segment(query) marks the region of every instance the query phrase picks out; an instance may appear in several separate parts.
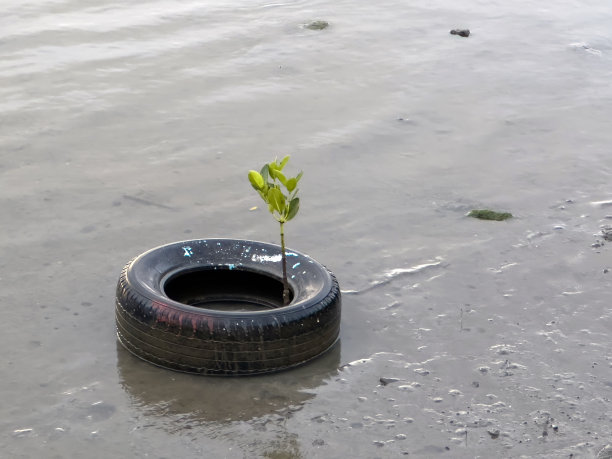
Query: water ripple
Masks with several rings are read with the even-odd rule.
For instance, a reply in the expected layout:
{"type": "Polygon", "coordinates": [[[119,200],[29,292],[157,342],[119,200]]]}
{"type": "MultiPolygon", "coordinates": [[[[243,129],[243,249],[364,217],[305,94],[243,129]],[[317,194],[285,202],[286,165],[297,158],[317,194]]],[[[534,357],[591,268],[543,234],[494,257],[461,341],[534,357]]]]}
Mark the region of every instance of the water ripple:
{"type": "Polygon", "coordinates": [[[435,267],[439,267],[443,266],[443,259],[437,256],[436,261],[430,261],[407,268],[399,268],[391,269],[382,273],[381,279],[373,281],[369,286],[359,290],[342,290],[342,294],[361,294],[382,286],[389,284],[399,278],[409,275],[418,274],[435,267]]]}

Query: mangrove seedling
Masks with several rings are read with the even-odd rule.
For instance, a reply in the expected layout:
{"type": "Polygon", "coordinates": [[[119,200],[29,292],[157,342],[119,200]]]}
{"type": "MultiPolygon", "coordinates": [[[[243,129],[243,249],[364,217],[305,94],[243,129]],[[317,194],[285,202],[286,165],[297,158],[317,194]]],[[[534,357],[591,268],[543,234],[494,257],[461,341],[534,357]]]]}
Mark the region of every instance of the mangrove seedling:
{"type": "Polygon", "coordinates": [[[284,305],[288,305],[290,301],[290,293],[287,277],[285,240],[284,237],[284,224],[295,217],[299,209],[299,199],[297,196],[298,190],[297,185],[304,172],[300,172],[294,177],[286,177],[282,172],[291,157],[287,155],[279,163],[278,159],[264,165],[260,172],[251,169],[248,174],[248,178],[252,186],[258,193],[267,205],[269,211],[272,215],[280,224],[280,233],[282,260],[283,292],[283,301],[284,305]]]}

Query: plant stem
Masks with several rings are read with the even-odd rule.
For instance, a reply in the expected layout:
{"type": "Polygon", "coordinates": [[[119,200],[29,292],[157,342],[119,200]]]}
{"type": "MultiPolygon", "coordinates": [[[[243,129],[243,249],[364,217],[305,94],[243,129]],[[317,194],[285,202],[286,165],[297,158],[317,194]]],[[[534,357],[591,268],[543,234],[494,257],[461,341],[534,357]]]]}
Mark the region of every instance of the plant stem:
{"type": "Polygon", "coordinates": [[[283,283],[283,305],[287,306],[290,302],[290,295],[288,282],[287,278],[286,257],[285,245],[284,236],[284,223],[280,221],[280,235],[281,239],[282,259],[283,283]]]}

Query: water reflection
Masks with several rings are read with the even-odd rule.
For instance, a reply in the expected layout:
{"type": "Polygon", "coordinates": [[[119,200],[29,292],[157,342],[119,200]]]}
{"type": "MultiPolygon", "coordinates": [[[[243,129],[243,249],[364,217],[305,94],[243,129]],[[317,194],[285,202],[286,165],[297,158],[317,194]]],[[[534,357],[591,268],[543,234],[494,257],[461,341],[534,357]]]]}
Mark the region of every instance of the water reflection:
{"type": "Polygon", "coordinates": [[[179,373],[159,368],[145,362],[134,356],[117,343],[117,365],[119,381],[134,403],[149,415],[157,416],[178,415],[182,418],[188,417],[190,423],[247,421],[270,414],[297,410],[305,402],[313,397],[313,390],[337,373],[340,362],[340,354],[341,346],[339,341],[326,353],[308,364],[284,372],[268,375],[234,378],[208,377],[179,373]]]}

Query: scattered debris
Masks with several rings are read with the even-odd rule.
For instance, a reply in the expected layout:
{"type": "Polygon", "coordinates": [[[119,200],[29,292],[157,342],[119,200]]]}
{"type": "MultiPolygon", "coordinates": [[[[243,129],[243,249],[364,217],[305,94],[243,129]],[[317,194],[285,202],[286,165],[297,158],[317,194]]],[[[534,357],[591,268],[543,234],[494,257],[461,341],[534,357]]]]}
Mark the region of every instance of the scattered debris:
{"type": "Polygon", "coordinates": [[[606,226],[601,229],[603,239],[607,241],[612,242],[612,227],[608,226],[606,226]]]}
{"type": "Polygon", "coordinates": [[[513,217],[512,213],[504,212],[497,212],[492,210],[484,209],[479,210],[475,209],[469,212],[468,216],[484,220],[488,220],[501,221],[506,220],[513,217]]]}
{"type": "Polygon", "coordinates": [[[450,31],[450,34],[454,35],[458,35],[462,37],[469,37],[470,33],[470,30],[468,29],[454,29],[450,31]]]}

